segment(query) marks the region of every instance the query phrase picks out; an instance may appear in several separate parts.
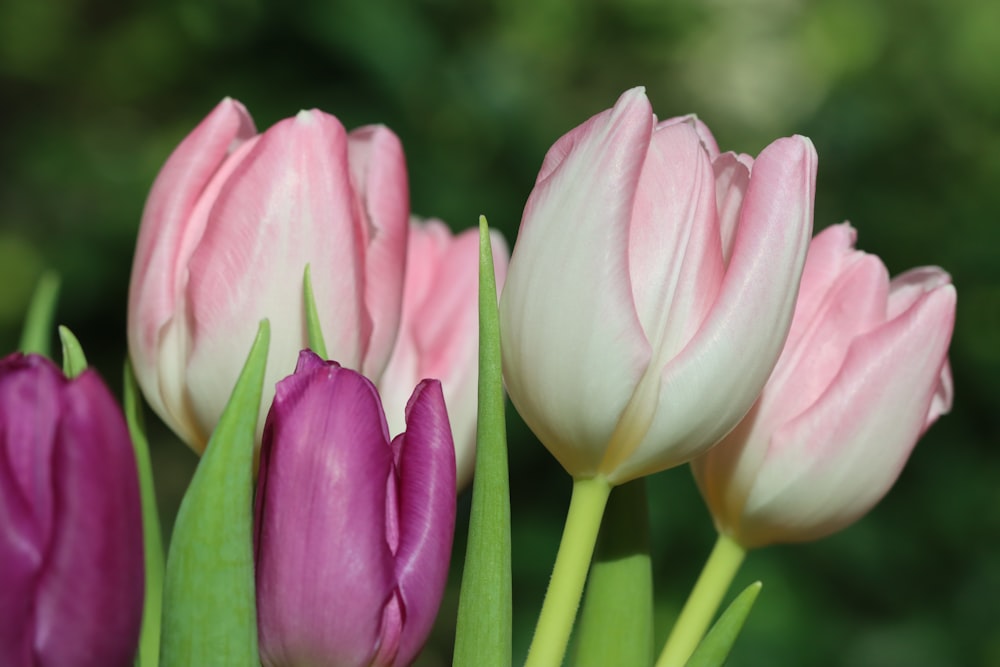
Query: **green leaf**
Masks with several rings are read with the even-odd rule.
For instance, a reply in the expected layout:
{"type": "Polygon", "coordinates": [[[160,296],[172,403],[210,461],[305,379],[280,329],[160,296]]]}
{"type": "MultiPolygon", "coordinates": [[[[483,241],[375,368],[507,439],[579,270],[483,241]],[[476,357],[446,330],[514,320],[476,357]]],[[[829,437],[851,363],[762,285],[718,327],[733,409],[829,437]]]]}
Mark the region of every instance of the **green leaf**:
{"type": "Polygon", "coordinates": [[[602,524],[594,559],[591,565],[583,606],[576,630],[576,645],[572,664],[576,667],[606,667],[610,665],[627,665],[631,667],[648,667],[653,664],[654,652],[653,607],[653,588],[649,532],[649,518],[645,479],[641,478],[616,488],[612,491],[602,524]]]}
{"type": "Polygon", "coordinates": [[[323,359],[327,359],[327,353],[311,283],[310,265],[306,264],[303,281],[303,298],[305,307],[308,341],[311,350],[323,359]]]}
{"type": "Polygon", "coordinates": [[[216,667],[246,667],[259,665],[255,597],[252,538],[253,466],[256,428],[269,342],[269,325],[264,320],[225,410],[209,442],[179,509],[169,549],[165,572],[161,660],[163,667],[211,666],[216,667]]]}
{"type": "Polygon", "coordinates": [[[477,449],[468,541],[460,594],[453,667],[510,667],[512,660],[512,612],[510,510],[505,411],[500,354],[499,321],[495,277],[489,231],[485,217],[480,217],[479,315],[479,359],[477,449]]]}
{"type": "Polygon", "coordinates": [[[26,354],[34,353],[49,357],[51,353],[51,336],[60,285],[60,277],[54,272],[46,271],[40,278],[37,284],[27,313],[19,347],[20,351],[26,354]]]}
{"type": "Polygon", "coordinates": [[[58,330],[62,345],[63,363],[63,370],[65,375],[71,379],[77,376],[87,368],[88,364],[81,345],[76,337],[67,327],[60,325],[58,330]]]}
{"type": "Polygon", "coordinates": [[[758,581],[750,585],[737,596],[712,627],[686,663],[686,667],[721,667],[725,662],[745,622],[762,587],[762,583],[758,581]]]}
{"type": "Polygon", "coordinates": [[[140,395],[130,363],[126,361],[124,373],[124,410],[134,450],[140,487],[143,522],[145,575],[145,593],[141,632],[136,667],[157,667],[159,660],[164,568],[164,555],[148,441],[145,435],[140,395]]]}

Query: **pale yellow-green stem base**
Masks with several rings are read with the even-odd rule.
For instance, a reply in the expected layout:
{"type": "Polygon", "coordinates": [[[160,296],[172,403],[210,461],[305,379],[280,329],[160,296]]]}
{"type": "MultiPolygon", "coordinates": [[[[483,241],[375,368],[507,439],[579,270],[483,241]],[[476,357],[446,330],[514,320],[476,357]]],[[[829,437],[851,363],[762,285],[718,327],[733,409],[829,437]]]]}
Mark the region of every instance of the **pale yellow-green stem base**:
{"type": "Polygon", "coordinates": [[[556,667],[562,663],[582,594],[604,511],[612,486],[605,478],[599,477],[591,479],[575,480],[566,521],[552,575],[526,662],[525,667],[556,667]]]}
{"type": "Polygon", "coordinates": [[[727,536],[720,534],[704,567],[670,634],[655,667],[683,667],[705,635],[730,585],[745,557],[747,550],[727,536]]]}

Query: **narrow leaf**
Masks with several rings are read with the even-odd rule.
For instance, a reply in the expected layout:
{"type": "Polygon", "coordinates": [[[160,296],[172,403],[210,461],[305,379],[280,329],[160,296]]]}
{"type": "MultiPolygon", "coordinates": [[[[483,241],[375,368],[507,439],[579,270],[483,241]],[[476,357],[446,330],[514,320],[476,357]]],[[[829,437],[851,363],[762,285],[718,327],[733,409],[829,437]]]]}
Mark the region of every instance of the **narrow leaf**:
{"type": "Polygon", "coordinates": [[[512,613],[510,511],[505,411],[500,354],[499,321],[495,277],[489,231],[485,217],[480,217],[479,315],[479,363],[477,447],[468,542],[460,594],[453,665],[457,667],[510,667],[512,660],[512,613]]]}
{"type": "Polygon", "coordinates": [[[310,349],[323,359],[327,359],[327,353],[312,287],[310,266],[307,264],[304,271],[303,286],[303,296],[305,308],[308,340],[310,349]]]}
{"type": "Polygon", "coordinates": [[[209,665],[216,667],[246,667],[259,665],[252,541],[252,523],[253,467],[256,425],[269,343],[269,327],[266,320],[261,323],[255,342],[219,423],[212,435],[179,509],[169,549],[165,572],[161,659],[163,667],[209,665]]]}
{"type": "Polygon", "coordinates": [[[34,292],[27,312],[19,348],[25,354],[34,353],[49,357],[51,353],[51,337],[60,284],[59,276],[55,272],[47,271],[40,277],[34,292]]]}
{"type": "Polygon", "coordinates": [[[159,659],[163,589],[164,561],[161,528],[158,512],[148,441],[145,435],[140,395],[130,363],[126,361],[124,373],[124,410],[134,449],[140,486],[143,521],[145,578],[145,594],[142,624],[137,662],[137,667],[157,667],[159,659]]]}
{"type": "Polygon", "coordinates": [[[686,667],[722,667],[730,653],[734,643],[743,627],[758,595],[762,587],[762,583],[758,581],[750,585],[737,596],[712,627],[686,663],[686,667]]]}
{"type": "Polygon", "coordinates": [[[63,370],[65,375],[69,378],[73,378],[77,376],[85,370],[88,364],[81,345],[76,337],[67,327],[60,325],[58,330],[62,345],[63,363],[63,370]]]}
{"type": "Polygon", "coordinates": [[[577,640],[572,664],[576,667],[605,667],[618,664],[633,667],[648,667],[653,664],[654,653],[652,568],[650,555],[649,518],[645,478],[640,478],[614,489],[609,500],[590,571],[582,610],[576,631],[577,640]]]}

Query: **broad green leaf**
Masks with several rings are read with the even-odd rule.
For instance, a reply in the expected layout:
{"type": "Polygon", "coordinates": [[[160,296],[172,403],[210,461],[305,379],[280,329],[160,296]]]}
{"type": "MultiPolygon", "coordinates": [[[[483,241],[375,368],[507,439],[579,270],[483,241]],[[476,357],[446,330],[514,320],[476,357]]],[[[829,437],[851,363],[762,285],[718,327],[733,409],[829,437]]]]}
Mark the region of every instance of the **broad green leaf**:
{"type": "Polygon", "coordinates": [[[253,468],[256,428],[269,342],[269,325],[264,319],[244,367],[218,425],[212,435],[179,509],[169,549],[165,572],[161,659],[162,667],[246,667],[259,665],[252,541],[253,513],[253,468]]]}
{"type": "Polygon", "coordinates": [[[734,643],[743,627],[757,597],[762,587],[762,583],[758,581],[750,585],[737,596],[712,627],[686,663],[686,667],[722,667],[730,653],[734,643]]]}
{"type": "Polygon", "coordinates": [[[164,567],[164,558],[160,520],[158,515],[155,490],[148,441],[145,435],[140,395],[130,363],[126,361],[124,373],[124,410],[134,450],[140,487],[143,521],[145,576],[145,592],[142,625],[136,667],[157,667],[159,660],[164,567]]]}
{"type": "Polygon", "coordinates": [[[310,265],[306,264],[303,281],[303,296],[306,318],[308,341],[311,350],[323,359],[327,359],[327,353],[311,283],[310,265]]]}
{"type": "Polygon", "coordinates": [[[51,336],[60,285],[60,280],[58,274],[47,271],[40,277],[30,302],[23,329],[19,347],[20,351],[26,354],[34,353],[49,357],[51,353],[51,336]]]}
{"type": "Polygon", "coordinates": [[[510,667],[512,660],[512,613],[510,511],[505,411],[500,354],[499,319],[491,242],[485,217],[480,217],[479,314],[479,359],[477,449],[468,541],[460,595],[453,667],[510,667]]]}
{"type": "Polygon", "coordinates": [[[81,345],[73,333],[66,326],[59,326],[58,330],[62,345],[63,363],[63,370],[65,375],[69,378],[73,378],[77,376],[85,370],[88,364],[81,345]]]}
{"type": "Polygon", "coordinates": [[[653,588],[649,533],[649,517],[645,478],[640,478],[614,489],[610,496],[589,575],[581,615],[575,632],[576,643],[572,665],[576,667],[606,667],[610,665],[627,665],[631,667],[649,667],[654,661],[653,588]]]}

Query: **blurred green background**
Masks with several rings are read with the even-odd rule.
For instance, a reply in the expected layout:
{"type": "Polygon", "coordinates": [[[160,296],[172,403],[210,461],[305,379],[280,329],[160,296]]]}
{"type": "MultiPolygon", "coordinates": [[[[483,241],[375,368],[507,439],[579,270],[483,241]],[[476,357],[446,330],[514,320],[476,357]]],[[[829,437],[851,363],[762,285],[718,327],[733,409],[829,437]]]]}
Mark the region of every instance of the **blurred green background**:
{"type": "MultiPolygon", "coordinates": [[[[859,229],[859,247],[882,256],[893,274],[920,264],[939,264],[951,272],[961,297],[952,354],[957,399],[954,410],[927,433],[893,491],[869,516],[842,533],[814,544],[752,552],[735,585],[761,578],[766,585],[730,665],[899,666],[1000,665],[1000,259],[1000,4],[992,0],[680,0],[503,0],[329,1],[271,4],[258,0],[117,1],[103,0],[3,0],[0,9],[0,344],[13,350],[29,294],[42,267],[56,268],[65,279],[58,320],[75,330],[95,364],[117,388],[124,351],[125,302],[133,245],[146,191],[172,148],[225,95],[244,101],[261,130],[302,108],[318,107],[338,115],[347,127],[382,121],[399,133],[407,152],[414,210],[466,228],[482,213],[511,240],[544,152],[561,134],[613,103],[623,89],[644,84],[660,117],[695,111],[711,126],[722,147],[755,154],[775,137],[796,133],[811,136],[820,154],[816,228],[848,219],[859,229]]],[[[515,661],[523,659],[556,549],[570,488],[567,477],[512,413],[510,418],[515,592],[515,661]]],[[[651,478],[659,634],[664,635],[711,546],[714,532],[686,468],[651,478]]],[[[155,466],[167,529],[197,459],[152,419],[155,466]]],[[[420,665],[448,665],[457,593],[450,589],[434,636],[420,665]]],[[[464,525],[455,551],[461,559],[464,525]]]]}

